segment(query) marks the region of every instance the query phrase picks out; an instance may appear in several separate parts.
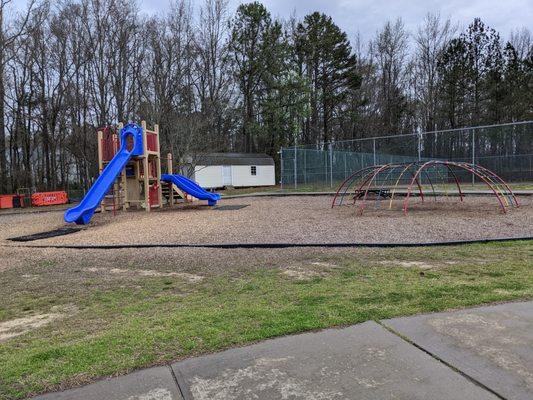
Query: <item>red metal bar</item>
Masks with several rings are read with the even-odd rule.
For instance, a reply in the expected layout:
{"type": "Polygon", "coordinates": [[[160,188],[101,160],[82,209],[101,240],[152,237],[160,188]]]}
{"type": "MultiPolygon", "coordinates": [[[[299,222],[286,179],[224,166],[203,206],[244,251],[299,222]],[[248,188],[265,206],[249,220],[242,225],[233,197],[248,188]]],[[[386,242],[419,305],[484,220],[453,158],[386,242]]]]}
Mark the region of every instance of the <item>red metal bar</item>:
{"type": "Polygon", "coordinates": [[[434,164],[436,162],[432,161],[428,161],[420,166],[414,175],[408,188],[407,194],[405,200],[404,198],[404,203],[403,208],[404,214],[407,214],[407,205],[411,194],[412,188],[413,183],[417,180],[418,176],[423,169],[424,168],[428,165],[434,164]]]}
{"type": "MultiPolygon", "coordinates": [[[[455,165],[464,169],[473,174],[477,176],[485,183],[486,183],[496,196],[500,204],[500,206],[503,212],[506,213],[505,205],[503,203],[501,197],[495,189],[493,185],[484,176],[474,169],[471,165],[463,163],[457,163],[449,162],[450,165],[455,165]]],[[[407,214],[408,203],[414,181],[415,179],[426,166],[429,165],[439,163],[449,163],[447,162],[428,161],[421,166],[417,171],[410,184],[408,188],[408,191],[405,199],[403,208],[404,214],[407,214]]]]}
{"type": "Polygon", "coordinates": [[[353,193],[353,201],[352,205],[355,205],[358,197],[357,195],[361,192],[363,187],[372,179],[373,174],[378,167],[374,167],[374,169],[368,172],[363,178],[367,178],[353,193]]]}
{"type": "Polygon", "coordinates": [[[432,189],[432,190],[434,197],[434,201],[436,201],[436,195],[434,187],[430,177],[427,171],[425,171],[425,174],[429,182],[432,189]]]}
{"type": "Polygon", "coordinates": [[[360,184],[358,188],[354,191],[354,200],[353,204],[354,206],[357,200],[357,195],[366,184],[369,180],[371,180],[375,173],[376,169],[379,169],[379,166],[372,166],[373,170],[369,171],[371,172],[364,176],[368,178],[360,184]]]}
{"type": "Polygon", "coordinates": [[[476,166],[494,175],[506,188],[510,194],[513,198],[515,202],[516,207],[520,207],[520,204],[517,198],[514,193],[508,185],[502,178],[492,171],[485,168],[485,167],[478,165],[476,166]]]}
{"type": "Polygon", "coordinates": [[[380,199],[380,196],[385,187],[385,182],[388,182],[388,179],[391,173],[396,169],[402,167],[401,163],[400,165],[396,165],[392,166],[392,167],[386,176],[384,180],[384,184],[380,187],[380,191],[377,198],[376,199],[376,203],[375,208],[377,208],[378,203],[380,199]]]}
{"type": "MultiPolygon", "coordinates": [[[[340,192],[343,187],[349,180],[353,180],[356,174],[360,173],[368,169],[374,168],[374,166],[369,166],[371,167],[366,167],[359,170],[355,172],[343,181],[340,185],[333,199],[332,204],[332,209],[335,205],[335,202],[340,192]]],[[[345,195],[346,191],[345,191],[342,197],[345,195]]]]}
{"type": "Polygon", "coordinates": [[[459,193],[461,202],[463,202],[464,195],[463,194],[460,185],[460,183],[455,173],[452,169],[449,164],[445,163],[443,163],[447,168],[452,175],[458,188],[459,193]]]}
{"type": "Polygon", "coordinates": [[[416,163],[409,163],[411,164],[407,164],[406,166],[400,174],[394,186],[393,192],[391,194],[391,198],[389,204],[389,208],[392,208],[392,204],[394,196],[396,192],[396,190],[401,179],[405,173],[409,168],[415,164],[416,163]]]}
{"type": "MultiPolygon", "coordinates": [[[[393,165],[390,164],[385,164],[376,170],[369,181],[369,178],[365,183],[369,182],[367,188],[366,188],[364,197],[360,208],[359,215],[362,215],[366,201],[367,196],[370,186],[375,178],[380,172],[389,168],[393,165]]],[[[356,199],[355,197],[354,201],[354,205],[355,205],[356,199]]],[[[363,185],[362,185],[359,190],[363,187],[365,186],[363,185]]]]}
{"type": "MultiPolygon", "coordinates": [[[[397,187],[400,180],[408,169],[411,174],[413,177],[413,174],[410,170],[411,167],[417,163],[413,162],[406,166],[398,178],[395,184],[391,198],[389,204],[389,208],[391,208],[395,192],[396,192],[397,187]]],[[[416,181],[422,201],[424,201],[423,189],[422,188],[418,180],[418,178],[416,181]]]]}
{"type": "MultiPolygon", "coordinates": [[[[452,163],[455,165],[462,165],[467,168],[471,168],[476,170],[477,171],[479,175],[475,175],[480,177],[484,176],[483,177],[487,180],[494,184],[498,192],[502,193],[503,191],[499,186],[499,184],[493,180],[491,176],[486,173],[492,173],[491,171],[481,166],[467,163],[452,163]],[[481,170],[482,173],[481,173],[477,170],[481,170]]],[[[510,202],[511,206],[512,204],[512,199],[510,202]]],[[[507,200],[504,201],[507,203],[507,200]]]]}

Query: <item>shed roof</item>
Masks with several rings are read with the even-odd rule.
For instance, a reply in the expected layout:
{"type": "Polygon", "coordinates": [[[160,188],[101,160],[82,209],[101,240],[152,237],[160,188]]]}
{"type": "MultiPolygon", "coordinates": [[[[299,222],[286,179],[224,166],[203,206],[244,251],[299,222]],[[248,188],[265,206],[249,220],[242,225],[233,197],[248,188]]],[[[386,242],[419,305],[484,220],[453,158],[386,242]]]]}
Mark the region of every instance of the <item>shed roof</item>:
{"type": "Polygon", "coordinates": [[[202,154],[197,157],[196,164],[205,166],[224,165],[274,165],[274,161],[272,157],[265,154],[255,153],[210,153],[208,154],[202,154]]]}

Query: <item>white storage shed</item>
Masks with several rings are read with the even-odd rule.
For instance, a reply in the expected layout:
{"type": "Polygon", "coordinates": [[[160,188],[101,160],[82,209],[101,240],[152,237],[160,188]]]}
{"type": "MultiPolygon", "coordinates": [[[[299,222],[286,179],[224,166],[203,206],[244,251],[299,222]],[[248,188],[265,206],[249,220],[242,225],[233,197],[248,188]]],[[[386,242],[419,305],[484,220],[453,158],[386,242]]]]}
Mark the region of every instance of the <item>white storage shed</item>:
{"type": "Polygon", "coordinates": [[[275,164],[273,158],[265,154],[247,153],[211,153],[197,156],[194,171],[193,179],[201,186],[205,188],[220,188],[229,186],[236,187],[244,187],[275,186],[275,164]]]}

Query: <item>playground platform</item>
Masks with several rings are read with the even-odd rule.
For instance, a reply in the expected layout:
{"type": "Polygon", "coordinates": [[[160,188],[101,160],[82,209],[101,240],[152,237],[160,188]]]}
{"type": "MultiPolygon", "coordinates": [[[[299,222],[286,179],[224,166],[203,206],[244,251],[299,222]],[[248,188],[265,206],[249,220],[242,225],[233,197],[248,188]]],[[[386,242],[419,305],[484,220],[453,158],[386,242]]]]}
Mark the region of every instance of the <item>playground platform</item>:
{"type": "Polygon", "coordinates": [[[199,400],[208,399],[231,400],[255,398],[260,400],[281,399],[388,399],[392,398],[449,400],[456,399],[504,399],[525,400],[533,397],[533,301],[494,305],[456,311],[399,318],[377,322],[370,321],[341,329],[331,329],[274,339],[248,346],[139,371],[120,377],[102,381],[82,388],[40,396],[35,399],[82,400],[95,399],[122,400],[199,400]]]}

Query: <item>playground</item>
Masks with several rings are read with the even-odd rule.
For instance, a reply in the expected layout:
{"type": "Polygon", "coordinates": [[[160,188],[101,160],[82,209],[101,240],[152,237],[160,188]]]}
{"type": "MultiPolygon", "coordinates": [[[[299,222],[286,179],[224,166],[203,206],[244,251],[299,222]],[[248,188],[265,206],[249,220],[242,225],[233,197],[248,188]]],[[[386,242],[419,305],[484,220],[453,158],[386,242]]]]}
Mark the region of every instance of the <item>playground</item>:
{"type": "MultiPolygon", "coordinates": [[[[436,163],[387,164],[356,172],[329,193],[251,193],[223,195],[205,190],[173,170],[172,156],[160,157],[157,125],[150,129],[144,123],[99,131],[100,176],[79,203],[38,209],[0,210],[0,269],[2,305],[0,309],[0,355],[4,365],[0,377],[0,397],[15,399],[78,386],[104,378],[278,336],[362,322],[533,297],[532,240],[519,240],[533,237],[533,199],[526,191],[514,190],[487,170],[476,169],[485,186],[459,185],[448,167],[472,168],[468,166],[436,163]]],[[[469,170],[461,176],[463,182],[471,177],[469,170]]]]}
{"type": "Polygon", "coordinates": [[[6,215],[0,240],[54,247],[200,246],[267,247],[358,245],[417,245],[455,242],[527,238],[533,235],[533,210],[530,196],[520,199],[508,184],[494,172],[480,165],[438,160],[375,165],[356,170],[342,181],[335,192],[288,196],[272,194],[235,196],[227,196],[220,206],[221,195],[203,188],[185,176],[174,173],[173,154],[167,153],[165,169],[161,156],[158,124],[150,129],[143,120],[140,125],[132,124],[104,127],[98,131],[98,154],[100,174],[79,203],[65,210],[62,222],[52,213],[6,215]],[[465,187],[469,179],[480,181],[483,190],[465,187]]]}

